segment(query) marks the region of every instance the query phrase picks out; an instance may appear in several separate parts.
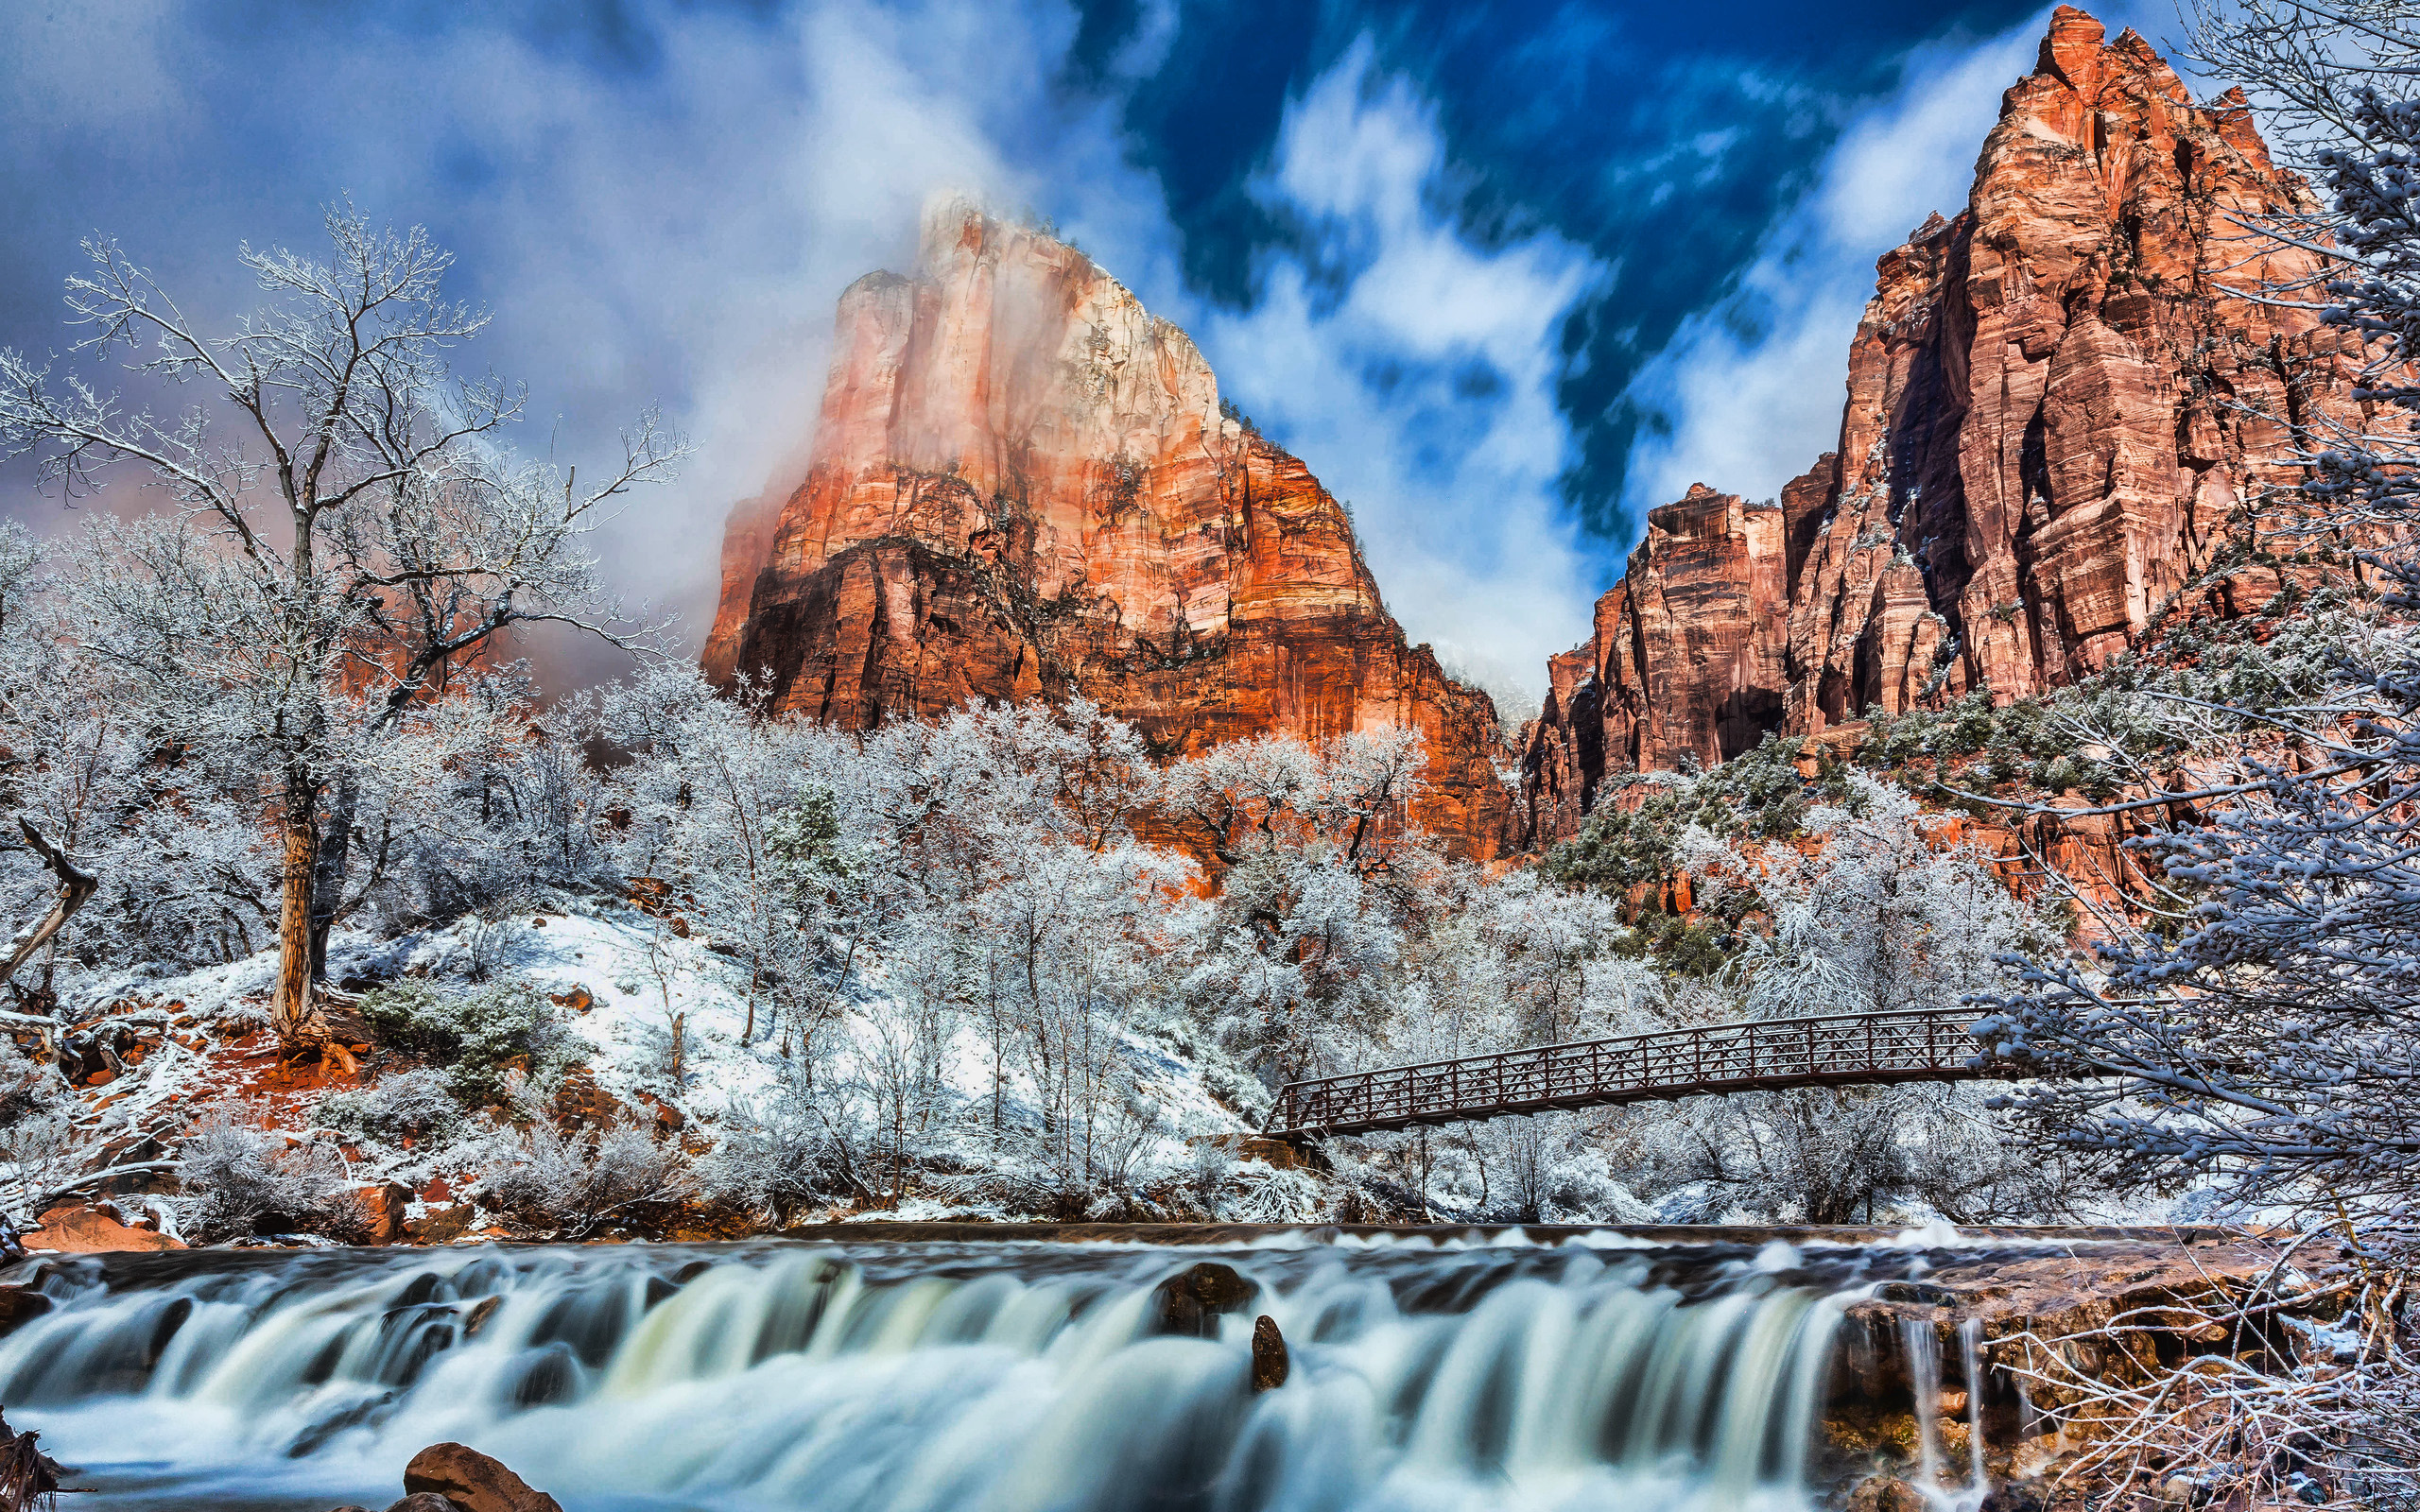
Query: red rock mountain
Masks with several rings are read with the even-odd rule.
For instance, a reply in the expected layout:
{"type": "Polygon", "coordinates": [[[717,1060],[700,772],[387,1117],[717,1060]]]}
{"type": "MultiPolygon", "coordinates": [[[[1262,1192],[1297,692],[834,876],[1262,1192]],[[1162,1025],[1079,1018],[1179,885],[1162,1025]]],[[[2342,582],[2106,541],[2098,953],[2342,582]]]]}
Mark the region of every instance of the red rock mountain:
{"type": "Polygon", "coordinates": [[[721,606],[703,659],[710,677],[727,684],[742,670],[766,679],[774,707],[853,728],[951,711],[972,698],[1088,697],[1137,725],[1163,756],[1190,755],[1230,739],[1277,731],[1314,740],[1360,729],[1413,726],[1426,738],[1430,789],[1414,816],[1461,855],[1494,857],[1514,839],[1512,795],[1497,774],[1496,715],[1487,696],[1446,679],[1428,647],[1409,645],[1362,559],[1349,518],[1303,463],[1223,412],[1214,374],[1195,345],[1071,246],[953,201],[927,215],[918,275],[869,274],[842,295],[829,375],[805,481],[737,506],[725,531],[721,606]]]}
{"type": "Polygon", "coordinates": [[[2308,314],[2229,297],[2309,267],[2231,220],[2308,202],[2304,185],[2273,165],[2236,91],[2197,107],[2170,67],[2132,30],[2106,43],[2099,22],[2064,5],[2055,13],[2034,72],[2006,92],[1962,214],[1927,222],[1877,264],[1877,286],[1851,346],[1840,444],[1764,507],[1704,489],[1653,511],[1624,581],[1599,604],[1593,639],[1550,663],[1550,699],[1525,749],[1525,801],[1532,844],[1571,833],[1608,773],[1726,759],[1775,730],[1810,734],[1876,706],[1891,713],[1985,688],[1999,701],[2029,696],[2102,665],[2213,561],[2250,492],[2294,476],[2289,428],[2245,412],[2289,417],[2350,406],[2352,363],[2308,314]]]}

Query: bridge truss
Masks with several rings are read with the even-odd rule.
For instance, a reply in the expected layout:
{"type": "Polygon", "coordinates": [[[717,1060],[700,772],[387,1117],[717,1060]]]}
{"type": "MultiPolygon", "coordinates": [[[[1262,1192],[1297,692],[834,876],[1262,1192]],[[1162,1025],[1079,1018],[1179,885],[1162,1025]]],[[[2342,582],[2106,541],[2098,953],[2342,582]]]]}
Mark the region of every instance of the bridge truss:
{"type": "Polygon", "coordinates": [[[1284,1086],[1271,1111],[1267,1136],[1291,1142],[1547,1111],[1725,1093],[1812,1087],[2014,1077],[2040,1074],[1989,1058],[1966,1031],[1979,1014],[1959,1007],[1726,1022],[1550,1045],[1329,1076],[1284,1086]]]}

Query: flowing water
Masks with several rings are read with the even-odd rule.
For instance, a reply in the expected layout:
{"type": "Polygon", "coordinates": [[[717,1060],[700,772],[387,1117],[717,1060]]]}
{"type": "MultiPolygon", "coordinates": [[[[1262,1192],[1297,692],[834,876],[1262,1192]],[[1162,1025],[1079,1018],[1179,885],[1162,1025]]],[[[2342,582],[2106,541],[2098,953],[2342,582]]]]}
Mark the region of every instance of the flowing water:
{"type": "Polygon", "coordinates": [[[167,1254],[44,1261],[36,1275],[52,1309],[0,1340],[0,1404],[95,1488],[77,1509],[309,1509],[392,1501],[412,1452],[449,1438],[491,1452],[577,1511],[804,1507],[839,1512],[1310,1512],[1620,1507],[1626,1512],[1791,1512],[1809,1503],[1805,1475],[1841,1311],[1862,1284],[1907,1271],[1906,1252],[1716,1245],[1670,1247],[1608,1236],[1595,1243],[1295,1243],[1227,1248],[1028,1244],[793,1244],[167,1254]],[[1230,1263],[1259,1290],[1212,1338],[1160,1336],[1151,1326],[1153,1285],[1201,1260],[1230,1263]],[[1251,1393],[1250,1337],[1255,1314],[1270,1315],[1290,1346],[1292,1376],[1279,1390],[1251,1393]]]}

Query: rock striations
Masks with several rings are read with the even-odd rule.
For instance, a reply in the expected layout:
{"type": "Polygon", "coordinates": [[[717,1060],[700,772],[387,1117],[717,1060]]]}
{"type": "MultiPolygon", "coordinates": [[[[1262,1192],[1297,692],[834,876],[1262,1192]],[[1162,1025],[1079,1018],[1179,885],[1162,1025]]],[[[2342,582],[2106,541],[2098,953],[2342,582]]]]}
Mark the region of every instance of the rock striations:
{"type": "Polygon", "coordinates": [[[724,539],[722,602],[704,658],[712,679],[760,678],[773,707],[853,728],[951,711],[972,698],[1086,697],[1138,725],[1162,756],[1184,756],[1235,738],[1279,732],[1315,740],[1364,728],[1415,726],[1426,739],[1431,787],[1414,816],[1461,854],[1491,858],[1514,840],[1512,797],[1497,774],[1495,715],[1488,696],[1446,679],[1427,647],[1408,645],[1362,559],[1349,517],[1303,464],[1222,409],[1212,370],[1193,343],[1072,247],[953,200],[927,214],[918,276],[873,273],[843,294],[819,428],[803,485],[735,507],[724,539]]]}
{"type": "Polygon", "coordinates": [[[2034,72],[2010,88],[1981,153],[1967,209],[1951,220],[1934,216],[1877,264],[1877,285],[1852,344],[1840,446],[1762,508],[1703,488],[1653,512],[1624,582],[1598,605],[1594,639],[1551,663],[1549,702],[1525,750],[1526,819],[1532,844],[1571,833],[1606,774],[1727,758],[1773,730],[1811,734],[1876,706],[1889,713],[1983,688],[2006,702],[2101,667],[2193,578],[2213,569],[2249,492],[2293,476],[2290,429],[2315,406],[2350,406],[2352,361],[2308,313],[2231,298],[2311,266],[2242,229],[2238,219],[2308,202],[2302,181],[2273,165],[2236,91],[2197,107],[2170,67],[2132,30],[2109,43],[2092,17],[2064,5],[2055,12],[2034,72]]]}

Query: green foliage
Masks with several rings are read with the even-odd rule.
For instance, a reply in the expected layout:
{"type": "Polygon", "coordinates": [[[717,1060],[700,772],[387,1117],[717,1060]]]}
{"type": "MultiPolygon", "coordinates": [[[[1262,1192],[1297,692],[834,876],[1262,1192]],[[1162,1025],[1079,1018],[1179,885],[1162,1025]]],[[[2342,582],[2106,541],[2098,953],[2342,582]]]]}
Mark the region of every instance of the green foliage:
{"type": "Polygon", "coordinates": [[[1618,791],[1602,796],[1576,837],[1554,847],[1541,863],[1548,877],[1566,885],[1584,885],[1618,895],[1635,885],[1658,883],[1673,873],[1678,837],[1689,820],[1682,816],[1682,797],[1696,785],[1656,784],[1635,806],[1624,803],[1618,791]]]}
{"type": "Polygon", "coordinates": [[[809,792],[772,817],[767,828],[767,850],[786,868],[801,878],[836,874],[845,869],[840,842],[841,823],[833,793],[820,788],[809,792]]]}
{"type": "Polygon", "coordinates": [[[386,1042],[427,1057],[443,1072],[456,1097],[472,1106],[496,1101],[503,1095],[507,1070],[518,1065],[533,1082],[560,1074],[575,1058],[571,1039],[544,992],[523,981],[497,983],[472,992],[450,992],[423,980],[407,980],[366,993],[360,1008],[386,1042]]]}
{"type": "Polygon", "coordinates": [[[813,918],[818,909],[846,888],[858,875],[858,866],[843,838],[843,827],[834,795],[826,788],[811,789],[767,822],[766,850],[771,860],[770,880],[801,918],[813,918]]]}
{"type": "Polygon", "coordinates": [[[1718,975],[1730,964],[1736,952],[1736,940],[1723,933],[1675,915],[1659,911],[1641,918],[1634,932],[1640,943],[1636,954],[1645,955],[1672,975],[1687,978],[1708,978],[1718,975]]]}

